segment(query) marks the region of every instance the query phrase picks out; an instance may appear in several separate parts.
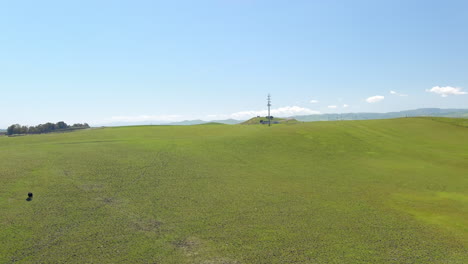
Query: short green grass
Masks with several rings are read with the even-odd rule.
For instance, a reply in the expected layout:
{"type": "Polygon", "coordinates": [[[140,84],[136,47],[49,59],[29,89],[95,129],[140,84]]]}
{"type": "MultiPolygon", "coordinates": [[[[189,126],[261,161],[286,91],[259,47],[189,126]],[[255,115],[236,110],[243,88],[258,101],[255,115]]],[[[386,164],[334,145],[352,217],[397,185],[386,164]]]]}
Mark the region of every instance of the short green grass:
{"type": "Polygon", "coordinates": [[[208,126],[151,126],[93,129],[62,134],[33,135],[20,137],[0,137],[0,263],[323,263],[468,263],[468,129],[447,118],[443,122],[426,118],[403,118],[390,120],[320,122],[267,126],[218,125],[208,126]],[[28,191],[35,193],[32,201],[26,201],[28,191]]]}

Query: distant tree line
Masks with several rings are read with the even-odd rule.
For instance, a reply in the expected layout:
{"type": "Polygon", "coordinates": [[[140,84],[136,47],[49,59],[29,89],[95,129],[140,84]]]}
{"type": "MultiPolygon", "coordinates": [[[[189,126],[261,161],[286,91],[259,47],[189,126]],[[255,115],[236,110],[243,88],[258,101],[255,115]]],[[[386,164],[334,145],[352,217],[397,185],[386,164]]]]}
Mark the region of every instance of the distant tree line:
{"type": "Polygon", "coordinates": [[[36,126],[22,126],[19,124],[14,124],[8,127],[6,133],[7,135],[20,134],[37,134],[55,132],[63,131],[67,130],[82,129],[91,127],[86,123],[83,124],[79,123],[74,124],[71,126],[67,125],[65,122],[61,121],[54,124],[49,122],[44,124],[40,124],[36,126]]]}

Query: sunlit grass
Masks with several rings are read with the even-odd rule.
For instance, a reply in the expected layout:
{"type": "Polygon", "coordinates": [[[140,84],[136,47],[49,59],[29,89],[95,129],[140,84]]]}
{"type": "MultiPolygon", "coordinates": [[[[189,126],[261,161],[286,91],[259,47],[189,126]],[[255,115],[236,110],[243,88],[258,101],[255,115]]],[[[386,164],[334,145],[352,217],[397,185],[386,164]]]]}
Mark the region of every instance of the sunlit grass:
{"type": "Polygon", "coordinates": [[[468,204],[468,130],[448,120],[402,118],[404,119],[305,123],[273,126],[150,126],[95,129],[64,134],[35,135],[14,138],[0,137],[0,261],[6,263],[17,261],[39,263],[183,263],[466,263],[468,204]],[[28,191],[35,193],[32,201],[26,201],[28,191]]]}

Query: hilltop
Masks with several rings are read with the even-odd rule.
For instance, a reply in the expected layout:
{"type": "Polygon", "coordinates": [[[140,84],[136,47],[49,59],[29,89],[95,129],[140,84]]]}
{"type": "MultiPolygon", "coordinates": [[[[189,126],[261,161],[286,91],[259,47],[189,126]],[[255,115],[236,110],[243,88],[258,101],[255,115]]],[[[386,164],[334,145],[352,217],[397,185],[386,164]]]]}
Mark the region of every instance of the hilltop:
{"type": "MultiPolygon", "coordinates": [[[[268,119],[265,117],[255,117],[241,123],[243,125],[253,125],[268,124],[268,119]]],[[[296,119],[292,118],[277,118],[275,117],[271,119],[271,124],[289,124],[298,123],[298,121],[296,119]]]]}

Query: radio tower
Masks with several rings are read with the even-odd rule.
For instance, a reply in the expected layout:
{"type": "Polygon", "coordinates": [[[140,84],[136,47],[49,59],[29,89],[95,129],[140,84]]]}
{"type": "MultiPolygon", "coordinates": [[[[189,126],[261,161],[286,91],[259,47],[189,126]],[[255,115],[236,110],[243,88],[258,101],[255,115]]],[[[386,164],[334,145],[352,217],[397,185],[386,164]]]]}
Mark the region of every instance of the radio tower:
{"type": "Polygon", "coordinates": [[[268,125],[271,126],[271,117],[270,113],[271,101],[271,97],[269,93],[267,99],[268,105],[267,103],[268,109],[268,125]]]}

